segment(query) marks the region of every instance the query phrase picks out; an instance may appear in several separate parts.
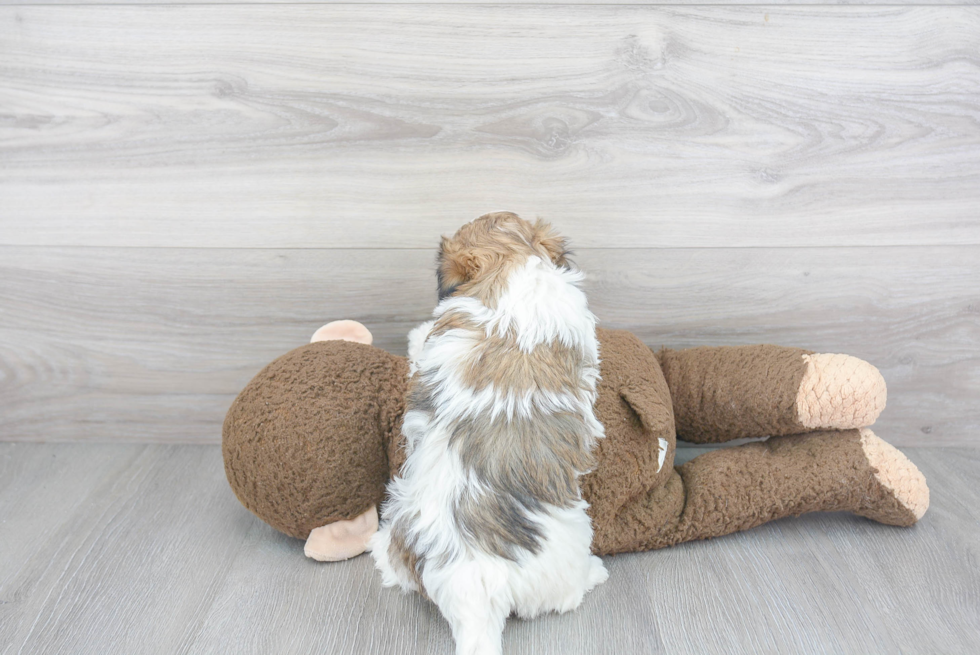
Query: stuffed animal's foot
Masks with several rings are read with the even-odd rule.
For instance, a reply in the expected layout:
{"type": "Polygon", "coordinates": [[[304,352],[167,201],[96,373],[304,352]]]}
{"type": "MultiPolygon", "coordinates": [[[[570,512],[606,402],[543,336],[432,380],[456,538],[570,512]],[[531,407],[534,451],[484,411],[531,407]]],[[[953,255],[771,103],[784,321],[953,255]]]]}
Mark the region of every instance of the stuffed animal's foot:
{"type": "Polygon", "coordinates": [[[376,507],[372,506],[368,511],[352,519],[335,522],[313,529],[306,542],[304,550],[306,556],[319,561],[339,561],[348,559],[364,552],[370,539],[378,530],[379,521],[376,507]]]}
{"type": "Polygon", "coordinates": [[[909,526],[915,523],[924,515],[929,505],[929,490],[924,476],[904,454],[878,437],[870,429],[860,429],[860,444],[872,470],[873,482],[864,500],[864,506],[855,513],[888,525],[909,526]]]}
{"type": "Polygon", "coordinates": [[[799,390],[796,404],[799,420],[805,428],[851,429],[872,425],[886,405],[886,385],[879,371],[872,365],[858,358],[841,354],[809,354],[803,356],[806,368],[799,390]]]}

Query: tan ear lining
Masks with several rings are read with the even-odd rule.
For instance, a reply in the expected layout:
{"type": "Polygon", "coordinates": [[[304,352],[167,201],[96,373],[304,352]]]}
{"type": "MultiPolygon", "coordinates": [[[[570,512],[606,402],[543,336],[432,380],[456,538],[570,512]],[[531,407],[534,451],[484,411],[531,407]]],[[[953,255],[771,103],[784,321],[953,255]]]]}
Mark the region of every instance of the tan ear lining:
{"type": "Polygon", "coordinates": [[[369,539],[377,532],[379,523],[378,513],[375,506],[371,506],[366,512],[352,519],[338,521],[313,529],[307,539],[304,549],[306,556],[319,561],[342,561],[365,552],[369,539]]]}
{"type": "Polygon", "coordinates": [[[356,321],[350,320],[337,320],[329,323],[317,329],[311,338],[311,342],[335,340],[344,340],[371,345],[373,342],[373,337],[370,331],[362,324],[356,321]]]}

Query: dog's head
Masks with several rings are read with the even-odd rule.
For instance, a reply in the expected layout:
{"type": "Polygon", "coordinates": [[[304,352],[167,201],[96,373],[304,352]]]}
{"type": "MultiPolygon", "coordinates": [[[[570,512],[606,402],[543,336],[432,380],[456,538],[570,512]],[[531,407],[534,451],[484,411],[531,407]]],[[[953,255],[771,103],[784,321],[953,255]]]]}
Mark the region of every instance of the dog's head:
{"type": "Polygon", "coordinates": [[[484,215],[460,228],[452,238],[443,236],[437,260],[437,273],[439,300],[461,294],[495,295],[509,270],[535,255],[562,267],[568,266],[568,252],[565,239],[556,234],[549,224],[539,219],[533,224],[510,212],[497,212],[484,215]]]}

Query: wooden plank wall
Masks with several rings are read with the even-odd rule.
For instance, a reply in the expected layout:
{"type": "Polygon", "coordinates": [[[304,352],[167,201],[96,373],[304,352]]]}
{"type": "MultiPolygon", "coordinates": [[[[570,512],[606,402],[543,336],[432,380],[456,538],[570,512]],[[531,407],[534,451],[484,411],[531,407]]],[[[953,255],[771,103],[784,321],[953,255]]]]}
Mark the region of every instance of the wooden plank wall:
{"type": "Polygon", "coordinates": [[[333,318],[359,318],[374,331],[378,344],[403,354],[405,333],[434,306],[433,256],[437,238],[487,210],[506,209],[551,220],[572,239],[597,314],[606,326],[632,329],[654,347],[769,342],[856,354],[878,365],[889,384],[889,404],[876,432],[898,445],[980,445],[980,6],[769,5],[680,5],[290,4],[126,2],[115,4],[0,1],[0,440],[217,442],[224,410],[253,373],[333,318]]]}

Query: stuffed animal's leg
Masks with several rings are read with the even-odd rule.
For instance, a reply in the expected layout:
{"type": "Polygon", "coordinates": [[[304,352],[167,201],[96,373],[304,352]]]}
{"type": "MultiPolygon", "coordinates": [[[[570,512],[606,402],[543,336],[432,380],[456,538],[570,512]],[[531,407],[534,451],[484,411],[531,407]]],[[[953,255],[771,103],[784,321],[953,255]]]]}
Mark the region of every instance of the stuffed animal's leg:
{"type": "Polygon", "coordinates": [[[910,526],[923,516],[929,504],[929,492],[923,475],[901,452],[866,430],[828,431],[771,438],[765,441],[705,453],[678,468],[667,484],[625,506],[616,517],[617,526],[612,532],[623,537],[619,543],[593,544],[598,554],[657,548],[691,540],[715,537],[744,530],[775,519],[816,511],[849,511],[889,525],[910,526]]]}
{"type": "Polygon", "coordinates": [[[796,434],[815,429],[850,429],[872,425],[885,406],[886,390],[883,378],[875,367],[855,357],[836,354],[816,354],[800,349],[762,345],[730,347],[702,347],[677,351],[663,350],[657,354],[671,393],[678,439],[699,443],[717,443],[739,438],[796,434]]]}

